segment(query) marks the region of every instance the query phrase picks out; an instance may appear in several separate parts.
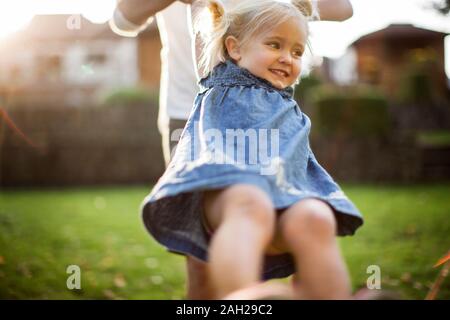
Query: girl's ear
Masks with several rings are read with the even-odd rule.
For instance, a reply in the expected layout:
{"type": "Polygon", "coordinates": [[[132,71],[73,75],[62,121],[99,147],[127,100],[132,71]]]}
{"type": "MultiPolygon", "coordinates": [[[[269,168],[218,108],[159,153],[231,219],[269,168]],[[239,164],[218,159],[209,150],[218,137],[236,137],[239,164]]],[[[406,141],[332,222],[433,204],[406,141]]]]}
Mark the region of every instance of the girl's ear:
{"type": "Polygon", "coordinates": [[[237,62],[241,59],[241,55],[240,51],[239,42],[234,36],[228,36],[225,40],[225,46],[229,56],[234,60],[237,62]]]}

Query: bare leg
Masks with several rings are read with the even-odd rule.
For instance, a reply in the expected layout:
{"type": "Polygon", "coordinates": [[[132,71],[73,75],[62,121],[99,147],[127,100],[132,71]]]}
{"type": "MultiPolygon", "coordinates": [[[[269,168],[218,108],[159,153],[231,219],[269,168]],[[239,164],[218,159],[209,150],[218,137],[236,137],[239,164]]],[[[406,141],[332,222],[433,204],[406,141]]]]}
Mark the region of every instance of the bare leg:
{"type": "Polygon", "coordinates": [[[293,299],[293,291],[291,287],[283,283],[274,282],[266,281],[267,282],[262,282],[252,286],[239,290],[233,292],[229,295],[225,297],[225,300],[289,300],[293,299]]]}
{"type": "Polygon", "coordinates": [[[187,300],[209,300],[214,298],[214,293],[209,280],[208,273],[207,263],[206,263],[188,255],[186,258],[187,276],[187,300]]]}
{"type": "Polygon", "coordinates": [[[295,204],[289,208],[282,214],[280,221],[283,235],[287,245],[294,256],[298,271],[297,275],[302,283],[293,287],[296,291],[297,298],[302,299],[350,299],[351,290],[349,276],[335,237],[336,229],[336,223],[333,212],[329,206],[324,202],[314,199],[305,199],[295,204]]]}
{"type": "Polygon", "coordinates": [[[209,252],[209,273],[211,277],[211,281],[217,294],[216,298],[220,299],[234,291],[258,283],[262,270],[263,256],[265,249],[270,242],[274,232],[275,220],[275,212],[272,204],[266,193],[254,186],[241,184],[233,186],[214,194],[205,194],[205,214],[208,222],[215,232],[211,241],[209,252]]]}

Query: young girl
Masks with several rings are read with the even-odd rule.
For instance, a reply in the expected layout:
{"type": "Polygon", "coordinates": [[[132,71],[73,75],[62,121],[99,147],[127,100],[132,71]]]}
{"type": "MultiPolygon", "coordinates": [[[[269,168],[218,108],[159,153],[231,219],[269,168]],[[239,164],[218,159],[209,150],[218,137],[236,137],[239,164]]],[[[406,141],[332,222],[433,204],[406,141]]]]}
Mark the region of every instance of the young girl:
{"type": "Polygon", "coordinates": [[[210,280],[219,299],[239,289],[252,286],[262,279],[285,277],[295,273],[298,283],[295,287],[296,298],[307,299],[350,298],[349,278],[334,235],[351,235],[363,222],[360,213],[329,175],[318,163],[309,146],[310,121],[292,98],[293,86],[300,77],[302,56],[307,43],[308,33],[307,21],[312,13],[310,1],[241,0],[227,2],[226,7],[220,1],[208,1],[206,7],[211,20],[209,27],[202,26],[204,46],[202,62],[203,69],[208,75],[200,81],[201,88],[171,163],[142,205],[143,220],[146,227],[156,240],[173,252],[191,255],[208,262],[210,280]]]}

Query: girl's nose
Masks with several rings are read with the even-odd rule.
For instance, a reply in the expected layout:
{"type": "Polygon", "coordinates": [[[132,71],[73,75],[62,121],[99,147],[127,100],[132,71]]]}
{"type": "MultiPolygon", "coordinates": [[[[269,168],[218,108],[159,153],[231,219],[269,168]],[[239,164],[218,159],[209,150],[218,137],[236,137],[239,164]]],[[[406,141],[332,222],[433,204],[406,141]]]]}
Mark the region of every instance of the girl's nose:
{"type": "Polygon", "coordinates": [[[284,52],[280,55],[279,60],[280,63],[291,64],[292,60],[292,58],[289,52],[284,52]]]}

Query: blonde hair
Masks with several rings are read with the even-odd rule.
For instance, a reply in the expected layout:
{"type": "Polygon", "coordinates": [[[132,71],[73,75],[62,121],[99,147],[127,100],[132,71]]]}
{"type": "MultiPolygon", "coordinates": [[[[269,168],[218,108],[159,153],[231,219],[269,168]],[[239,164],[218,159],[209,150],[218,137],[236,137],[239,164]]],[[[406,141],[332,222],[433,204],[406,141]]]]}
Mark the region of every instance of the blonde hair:
{"type": "MultiPolygon", "coordinates": [[[[241,44],[245,44],[258,33],[271,31],[275,27],[291,18],[306,19],[306,21],[315,17],[315,10],[310,0],[293,0],[289,1],[271,0],[230,0],[223,2],[220,0],[203,0],[204,10],[196,18],[194,24],[194,29],[196,33],[200,35],[202,43],[202,51],[199,63],[199,68],[203,71],[203,75],[207,75],[218,63],[223,62],[229,57],[225,45],[225,39],[229,36],[233,36],[238,39],[241,44]]],[[[310,30],[306,30],[307,35],[310,30]]]]}

